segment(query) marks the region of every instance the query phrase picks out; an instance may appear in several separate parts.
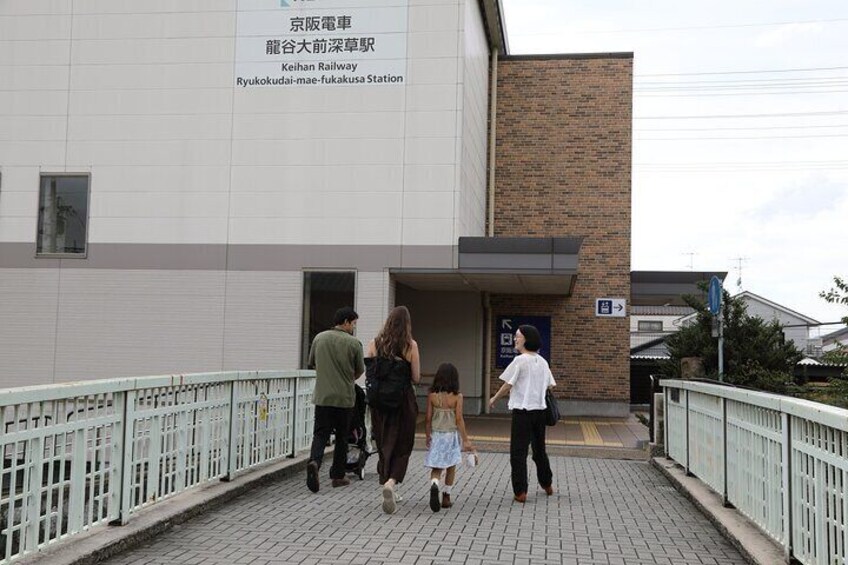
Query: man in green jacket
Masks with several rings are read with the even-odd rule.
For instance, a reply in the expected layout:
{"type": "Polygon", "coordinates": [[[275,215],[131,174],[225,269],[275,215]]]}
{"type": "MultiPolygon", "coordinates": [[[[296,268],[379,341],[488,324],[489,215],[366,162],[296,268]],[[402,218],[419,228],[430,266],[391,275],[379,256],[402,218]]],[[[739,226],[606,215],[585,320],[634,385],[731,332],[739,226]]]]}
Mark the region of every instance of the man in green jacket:
{"type": "Polygon", "coordinates": [[[319,492],[319,472],[325,449],[331,433],[335,433],[335,446],[332,465],[329,474],[333,488],[349,485],[351,481],[345,477],[349,427],[355,400],[354,382],[365,370],[362,343],[353,336],[359,315],[349,306],[335,312],[333,329],[319,333],[313,340],[308,357],[308,367],[316,369],[316,379],[313,398],[315,409],[313,436],[310,457],[307,467],[307,485],[310,491],[319,492]]]}

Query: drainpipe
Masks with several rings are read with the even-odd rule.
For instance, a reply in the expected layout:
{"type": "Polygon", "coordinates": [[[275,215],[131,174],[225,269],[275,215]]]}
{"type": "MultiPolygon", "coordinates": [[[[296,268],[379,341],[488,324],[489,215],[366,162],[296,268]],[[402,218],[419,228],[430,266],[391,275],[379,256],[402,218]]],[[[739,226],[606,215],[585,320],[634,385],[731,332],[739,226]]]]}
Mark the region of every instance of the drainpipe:
{"type": "Polygon", "coordinates": [[[487,210],[488,214],[487,223],[487,237],[494,237],[495,203],[495,168],[496,146],[496,122],[497,100],[497,77],[498,49],[494,47],[491,51],[490,64],[490,97],[489,120],[489,168],[487,210]]]}
{"type": "Polygon", "coordinates": [[[492,328],[492,317],[490,301],[490,294],[484,291],[483,296],[484,322],[484,339],[485,341],[483,349],[483,371],[484,381],[483,394],[484,392],[482,411],[485,415],[491,412],[488,402],[492,395],[491,386],[491,373],[492,353],[493,349],[492,344],[493,335],[492,328]]]}
{"type": "MultiPolygon", "coordinates": [[[[498,48],[492,48],[490,59],[490,96],[489,119],[489,165],[487,211],[487,237],[494,237],[495,208],[494,204],[495,194],[495,172],[496,138],[497,81],[498,48]]],[[[493,319],[489,292],[483,293],[484,321],[485,325],[484,334],[485,338],[483,367],[484,385],[483,414],[491,413],[487,402],[492,394],[491,389],[492,365],[492,341],[493,337],[492,328],[493,319]]]]}

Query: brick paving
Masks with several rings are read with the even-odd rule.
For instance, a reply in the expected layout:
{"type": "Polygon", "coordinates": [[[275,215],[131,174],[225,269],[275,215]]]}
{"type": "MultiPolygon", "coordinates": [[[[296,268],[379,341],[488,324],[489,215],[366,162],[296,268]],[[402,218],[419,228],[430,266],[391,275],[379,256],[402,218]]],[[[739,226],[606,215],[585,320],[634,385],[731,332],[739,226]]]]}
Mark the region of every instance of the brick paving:
{"type": "Polygon", "coordinates": [[[161,564],[165,565],[266,564],[429,564],[434,563],[489,564],[568,564],[572,565],[621,564],[743,564],[743,558],[688,500],[678,493],[656,470],[644,462],[562,457],[552,457],[556,494],[548,499],[531,475],[531,492],[525,505],[513,503],[509,481],[509,459],[506,453],[481,453],[480,467],[459,469],[453,508],[432,514],[428,505],[428,484],[421,451],[415,451],[396,515],[382,514],[375,470],[376,456],[369,460],[366,481],[353,480],[349,487],[332,489],[328,480],[329,455],[321,472],[322,488],[317,495],[306,490],[305,477],[288,479],[256,490],[172,530],[145,544],[108,562],[113,565],[161,564]]]}

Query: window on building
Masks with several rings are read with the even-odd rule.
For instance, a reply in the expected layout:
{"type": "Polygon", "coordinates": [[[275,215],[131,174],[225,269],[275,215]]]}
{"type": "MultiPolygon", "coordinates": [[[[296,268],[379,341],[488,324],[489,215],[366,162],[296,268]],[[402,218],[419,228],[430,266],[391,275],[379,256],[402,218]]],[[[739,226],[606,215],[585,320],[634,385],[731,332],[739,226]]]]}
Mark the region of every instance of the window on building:
{"type": "Polygon", "coordinates": [[[84,255],[86,250],[88,211],[89,175],[41,175],[37,245],[37,254],[51,254],[84,255]]]}
{"type": "Polygon", "coordinates": [[[638,331],[643,332],[663,332],[663,321],[638,321],[638,331]]]}
{"type": "Polygon", "coordinates": [[[336,310],[345,306],[354,307],[355,289],[355,272],[335,272],[313,271],[304,273],[301,366],[305,369],[311,342],[317,334],[332,327],[333,318],[336,310]]]}

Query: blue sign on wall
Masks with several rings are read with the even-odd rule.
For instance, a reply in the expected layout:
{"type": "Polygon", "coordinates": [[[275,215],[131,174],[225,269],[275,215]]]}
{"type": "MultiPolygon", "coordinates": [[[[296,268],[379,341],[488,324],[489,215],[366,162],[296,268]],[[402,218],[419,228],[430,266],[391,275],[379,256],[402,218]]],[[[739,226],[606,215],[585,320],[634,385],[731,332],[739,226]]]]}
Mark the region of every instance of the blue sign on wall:
{"type": "Polygon", "coordinates": [[[514,348],[514,335],[519,326],[527,324],[535,326],[538,330],[542,339],[542,347],[539,352],[550,364],[551,360],[550,356],[551,328],[551,317],[547,316],[498,316],[496,320],[495,345],[497,353],[496,368],[505,368],[517,354],[514,348]]]}

